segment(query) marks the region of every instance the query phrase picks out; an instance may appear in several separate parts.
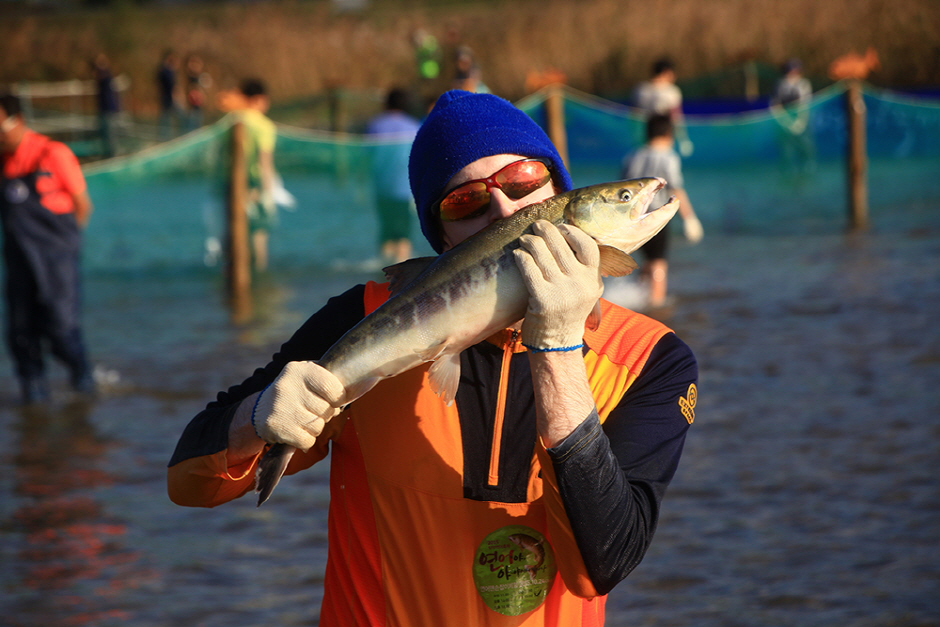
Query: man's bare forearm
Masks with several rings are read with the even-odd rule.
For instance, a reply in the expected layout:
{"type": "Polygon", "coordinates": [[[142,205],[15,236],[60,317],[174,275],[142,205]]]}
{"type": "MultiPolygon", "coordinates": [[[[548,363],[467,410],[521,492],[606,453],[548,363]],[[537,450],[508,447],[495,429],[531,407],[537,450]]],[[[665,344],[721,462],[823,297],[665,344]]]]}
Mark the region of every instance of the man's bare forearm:
{"type": "Polygon", "coordinates": [[[553,448],[576,429],[592,412],[595,406],[588,381],[583,357],[580,349],[562,352],[529,353],[535,394],[538,432],[546,448],[553,448]]]}

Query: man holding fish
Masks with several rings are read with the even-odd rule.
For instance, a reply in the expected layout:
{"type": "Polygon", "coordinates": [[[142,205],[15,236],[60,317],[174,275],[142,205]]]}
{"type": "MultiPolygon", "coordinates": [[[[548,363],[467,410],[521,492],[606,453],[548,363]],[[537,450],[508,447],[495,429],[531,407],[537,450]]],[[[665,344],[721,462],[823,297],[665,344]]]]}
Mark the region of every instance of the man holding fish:
{"type": "Polygon", "coordinates": [[[360,285],[335,298],[312,316],[264,367],[208,405],[187,427],[169,465],[169,494],[180,505],[212,507],[241,496],[257,487],[264,502],[282,475],[301,471],[331,454],[330,544],[320,625],[603,625],[606,594],[639,563],[652,540],[664,491],[675,473],[696,403],[697,364],[689,348],[661,323],[603,301],[600,274],[625,274],[635,267],[628,255],[669,222],[677,203],[646,211],[662,179],[641,179],[574,190],[562,160],[544,132],[521,111],[494,95],[450,91],[440,98],[413,142],[409,178],[423,232],[440,256],[389,268],[390,283],[360,285]]]}

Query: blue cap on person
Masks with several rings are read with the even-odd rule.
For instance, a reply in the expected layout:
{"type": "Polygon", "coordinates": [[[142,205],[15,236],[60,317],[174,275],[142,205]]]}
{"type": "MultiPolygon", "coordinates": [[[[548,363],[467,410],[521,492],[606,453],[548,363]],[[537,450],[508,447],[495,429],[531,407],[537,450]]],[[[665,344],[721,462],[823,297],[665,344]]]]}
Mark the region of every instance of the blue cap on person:
{"type": "Polygon", "coordinates": [[[572,189],[571,178],[558,152],[545,132],[526,114],[504,99],[493,95],[452,90],[441,96],[419,130],[412,146],[409,165],[409,177],[422,231],[434,250],[440,253],[443,249],[437,216],[432,214],[432,206],[440,197],[451,178],[464,167],[481,158],[501,154],[516,154],[527,157],[544,159],[548,162],[556,189],[560,192],[572,189]]]}

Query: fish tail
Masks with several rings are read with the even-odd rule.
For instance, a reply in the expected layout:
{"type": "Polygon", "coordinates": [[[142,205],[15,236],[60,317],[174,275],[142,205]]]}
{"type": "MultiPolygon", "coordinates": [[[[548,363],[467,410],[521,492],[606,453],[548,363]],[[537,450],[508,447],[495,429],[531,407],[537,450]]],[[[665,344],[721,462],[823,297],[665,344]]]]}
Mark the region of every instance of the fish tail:
{"type": "Polygon", "coordinates": [[[259,495],[257,506],[260,507],[270,496],[274,489],[278,484],[286,469],[290,460],[297,449],[287,444],[274,444],[263,456],[258,465],[255,476],[255,492],[259,495]]]}

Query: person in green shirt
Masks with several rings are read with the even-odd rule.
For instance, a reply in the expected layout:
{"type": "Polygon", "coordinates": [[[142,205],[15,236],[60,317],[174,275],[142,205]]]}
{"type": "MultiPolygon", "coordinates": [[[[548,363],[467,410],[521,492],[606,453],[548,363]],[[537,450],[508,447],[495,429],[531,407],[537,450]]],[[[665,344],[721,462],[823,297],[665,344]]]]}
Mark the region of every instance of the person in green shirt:
{"type": "Polygon", "coordinates": [[[274,161],[273,157],[277,134],[275,124],[265,115],[269,108],[270,102],[264,83],[257,79],[245,79],[239,87],[244,99],[244,107],[238,112],[239,118],[246,128],[247,206],[249,234],[254,268],[259,271],[265,270],[268,263],[268,242],[269,232],[276,222],[277,215],[274,197],[275,177],[274,161]]]}

